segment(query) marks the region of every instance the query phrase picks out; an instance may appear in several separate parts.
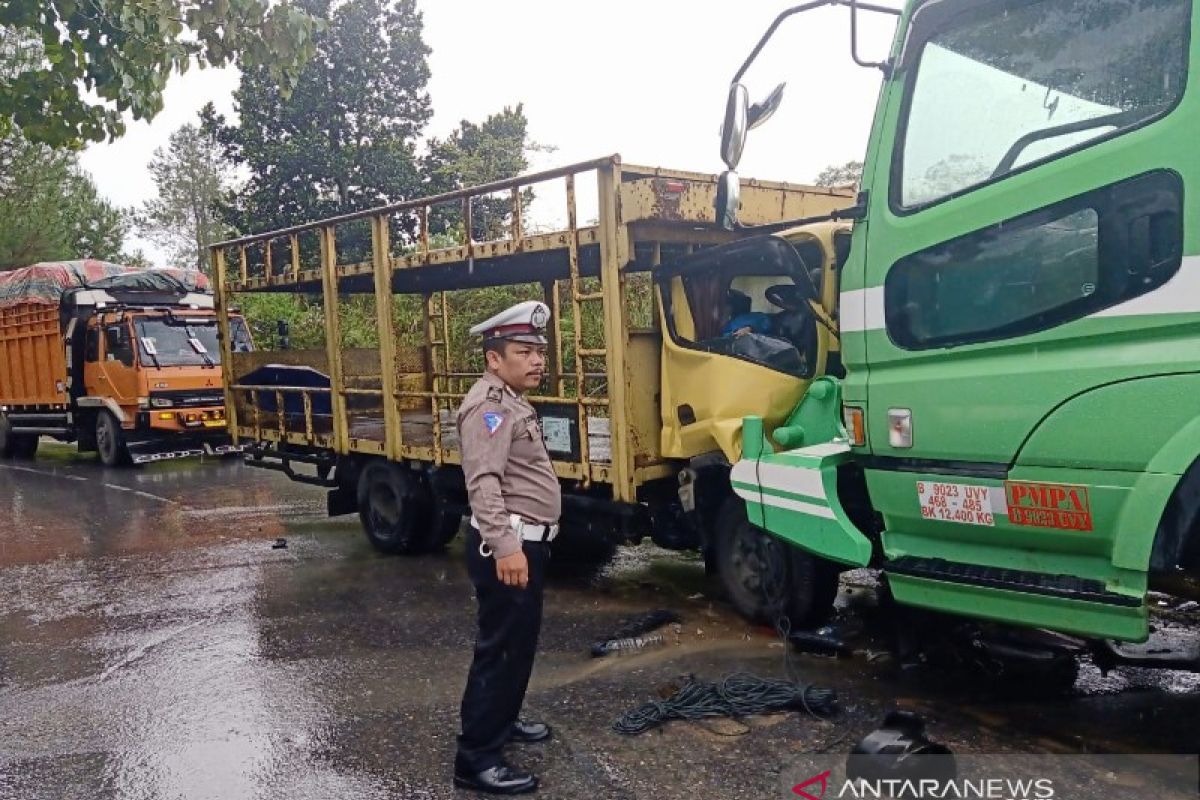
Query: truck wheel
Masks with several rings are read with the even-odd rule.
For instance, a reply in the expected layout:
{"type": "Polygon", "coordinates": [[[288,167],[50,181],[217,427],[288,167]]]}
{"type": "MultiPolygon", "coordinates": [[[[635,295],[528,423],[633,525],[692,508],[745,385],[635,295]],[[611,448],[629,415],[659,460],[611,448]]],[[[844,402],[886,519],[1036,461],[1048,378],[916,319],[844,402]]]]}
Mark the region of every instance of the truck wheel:
{"type": "Polygon", "coordinates": [[[429,551],[441,550],[453,541],[461,529],[463,518],[461,507],[447,500],[447,498],[435,492],[429,474],[420,472],[411,472],[407,474],[413,484],[415,493],[428,508],[429,551]]]}
{"type": "Polygon", "coordinates": [[[744,503],[740,498],[730,497],[725,502],[717,519],[715,549],[717,573],[729,599],[740,614],[753,621],[772,621],[769,617],[776,611],[787,615],[793,627],[809,627],[825,620],[831,612],[838,587],[838,573],[835,565],[794,547],[754,526],[747,517],[744,503]]]}
{"type": "Polygon", "coordinates": [[[435,507],[431,517],[432,549],[440,549],[450,544],[458,534],[462,525],[463,514],[450,511],[444,508],[435,507]]]}
{"type": "Polygon", "coordinates": [[[39,439],[36,435],[24,434],[16,434],[12,432],[11,425],[6,416],[0,415],[0,457],[6,458],[27,459],[33,458],[36,453],[39,439]]]}
{"type": "Polygon", "coordinates": [[[790,564],[791,570],[789,578],[790,584],[788,615],[794,626],[803,627],[815,627],[825,622],[832,616],[840,584],[840,571],[836,564],[795,547],[785,545],[791,552],[790,564]]]}
{"type": "Polygon", "coordinates": [[[423,491],[417,478],[399,465],[386,461],[373,461],[362,470],[357,485],[357,496],[360,520],[367,537],[375,548],[385,553],[415,555],[427,552],[437,546],[436,533],[434,529],[431,498],[423,491]]]}
{"type": "Polygon", "coordinates": [[[129,453],[124,433],[119,422],[111,412],[106,410],[99,413],[96,420],[96,447],[101,461],[105,466],[112,467],[122,466],[130,464],[132,460],[129,453]]]}
{"type": "Polygon", "coordinates": [[[29,434],[27,435],[17,435],[13,437],[16,441],[14,443],[14,457],[18,459],[27,460],[31,460],[35,458],[39,443],[39,437],[36,435],[29,434]]]}

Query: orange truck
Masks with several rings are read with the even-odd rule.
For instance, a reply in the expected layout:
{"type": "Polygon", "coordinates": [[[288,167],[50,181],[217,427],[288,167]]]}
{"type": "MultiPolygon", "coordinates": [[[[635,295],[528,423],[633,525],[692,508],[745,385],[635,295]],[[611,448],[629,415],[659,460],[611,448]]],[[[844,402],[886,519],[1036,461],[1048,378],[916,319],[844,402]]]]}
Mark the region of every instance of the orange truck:
{"type": "MultiPolygon", "coordinates": [[[[115,466],[206,454],[234,453],[226,432],[218,335],[211,292],[204,274],[185,270],[135,269],[98,260],[38,264],[0,275],[0,457],[33,458],[41,436],[77,443],[80,451],[96,451],[104,465],[115,466]]],[[[233,351],[251,350],[251,340],[243,319],[236,317],[230,327],[233,351]]]]}

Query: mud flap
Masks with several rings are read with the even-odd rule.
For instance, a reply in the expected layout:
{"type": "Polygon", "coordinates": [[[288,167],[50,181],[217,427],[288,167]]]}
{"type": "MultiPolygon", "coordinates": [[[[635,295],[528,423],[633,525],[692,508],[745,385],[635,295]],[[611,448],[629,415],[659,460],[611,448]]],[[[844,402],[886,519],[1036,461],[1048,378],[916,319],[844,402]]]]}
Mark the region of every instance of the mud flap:
{"type": "Polygon", "coordinates": [[[327,516],[332,517],[347,515],[357,513],[359,509],[355,487],[338,486],[340,487],[328,491],[326,496],[327,506],[327,516]]]}
{"type": "MultiPolygon", "coordinates": [[[[745,458],[733,466],[731,481],[734,492],[746,502],[749,519],[755,525],[814,555],[850,566],[867,566],[872,554],[872,544],[851,521],[841,504],[837,490],[837,468],[851,458],[850,446],[842,443],[828,442],[779,453],[753,453],[757,448],[748,445],[745,458]]],[[[751,442],[751,426],[746,427],[746,443],[751,442]]]]}

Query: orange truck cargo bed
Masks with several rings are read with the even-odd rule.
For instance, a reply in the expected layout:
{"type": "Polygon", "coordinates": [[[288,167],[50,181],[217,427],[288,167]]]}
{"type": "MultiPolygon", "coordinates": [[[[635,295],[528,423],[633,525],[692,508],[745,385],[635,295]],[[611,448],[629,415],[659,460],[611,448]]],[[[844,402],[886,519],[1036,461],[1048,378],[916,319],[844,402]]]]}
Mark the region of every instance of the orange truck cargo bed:
{"type": "Polygon", "coordinates": [[[63,406],[67,405],[66,382],[67,378],[64,345],[60,327],[58,306],[42,304],[23,303],[0,310],[0,405],[11,407],[34,406],[63,406]]]}

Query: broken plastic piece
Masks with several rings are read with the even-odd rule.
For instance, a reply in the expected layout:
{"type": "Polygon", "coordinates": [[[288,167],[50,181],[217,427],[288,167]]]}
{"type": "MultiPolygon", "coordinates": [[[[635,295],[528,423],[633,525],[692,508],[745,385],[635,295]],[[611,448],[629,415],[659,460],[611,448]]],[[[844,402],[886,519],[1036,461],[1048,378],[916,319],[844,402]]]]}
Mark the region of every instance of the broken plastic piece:
{"type": "Polygon", "coordinates": [[[840,635],[838,630],[830,626],[824,626],[815,630],[792,631],[788,635],[789,642],[799,650],[810,653],[843,656],[851,655],[852,649],[840,635]]]}
{"type": "Polygon", "coordinates": [[[943,781],[953,780],[957,774],[956,762],[951,751],[943,745],[929,740],[924,734],[924,719],[910,711],[892,711],[885,718],[883,726],[870,733],[851,750],[846,763],[846,776],[852,781],[864,780],[870,782],[891,779],[905,779],[909,780],[932,779],[943,781]]]}
{"type": "Polygon", "coordinates": [[[663,644],[662,634],[651,636],[642,636],[667,624],[677,624],[681,622],[679,615],[671,610],[660,609],[647,612],[626,620],[610,635],[593,643],[591,650],[592,656],[600,656],[619,650],[639,649],[649,644],[663,644]]]}
{"type": "Polygon", "coordinates": [[[611,639],[604,642],[594,644],[591,652],[595,658],[612,652],[641,649],[651,645],[664,645],[664,637],[660,634],[650,634],[645,636],[611,639]]]}

